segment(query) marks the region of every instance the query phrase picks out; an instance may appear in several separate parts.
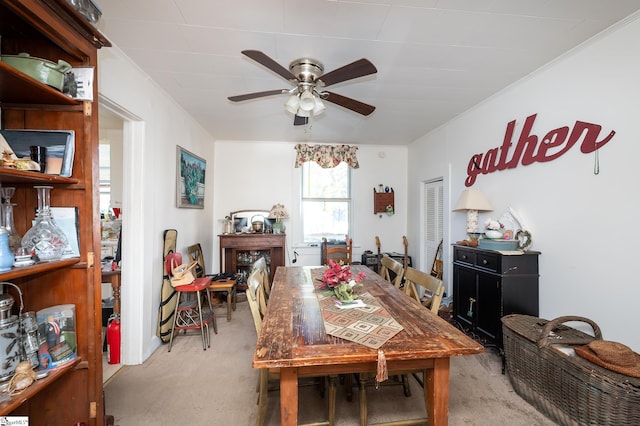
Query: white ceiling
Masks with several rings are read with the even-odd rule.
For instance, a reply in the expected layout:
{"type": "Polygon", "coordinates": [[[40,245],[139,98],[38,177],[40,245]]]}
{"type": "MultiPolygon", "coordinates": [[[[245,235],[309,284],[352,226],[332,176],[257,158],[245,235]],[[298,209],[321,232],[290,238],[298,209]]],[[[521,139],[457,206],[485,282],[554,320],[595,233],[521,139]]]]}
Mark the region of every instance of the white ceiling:
{"type": "Polygon", "coordinates": [[[97,0],[103,14],[98,28],[218,140],[302,141],[336,143],[406,144],[425,134],[639,9],[640,0],[224,0],[97,0]],[[331,86],[330,91],[376,106],[376,112],[366,117],[327,102],[326,112],[312,120],[309,126],[293,126],[293,116],[283,109],[287,94],[237,103],[228,102],[227,96],[293,87],[290,83],[240,53],[246,49],[260,50],[285,67],[296,58],[309,57],[321,60],[327,72],[364,57],[375,64],[378,74],[331,86]]]}

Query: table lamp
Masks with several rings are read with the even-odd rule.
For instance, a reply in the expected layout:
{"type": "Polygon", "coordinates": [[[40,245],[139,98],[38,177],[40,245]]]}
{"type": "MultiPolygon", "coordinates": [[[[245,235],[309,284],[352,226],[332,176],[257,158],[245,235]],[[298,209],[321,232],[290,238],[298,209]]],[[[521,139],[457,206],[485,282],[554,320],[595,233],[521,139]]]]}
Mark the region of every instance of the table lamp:
{"type": "Polygon", "coordinates": [[[471,240],[477,240],[480,234],[478,231],[478,211],[492,211],[492,207],[488,200],[481,191],[474,189],[466,189],[461,194],[453,210],[454,211],[459,211],[466,210],[467,212],[466,232],[471,240]]]}
{"type": "Polygon", "coordinates": [[[282,224],[282,219],[289,219],[288,213],[285,208],[282,204],[275,204],[271,209],[269,213],[268,218],[272,219],[276,218],[276,222],[272,225],[273,233],[284,233],[286,228],[283,222],[282,224]]]}

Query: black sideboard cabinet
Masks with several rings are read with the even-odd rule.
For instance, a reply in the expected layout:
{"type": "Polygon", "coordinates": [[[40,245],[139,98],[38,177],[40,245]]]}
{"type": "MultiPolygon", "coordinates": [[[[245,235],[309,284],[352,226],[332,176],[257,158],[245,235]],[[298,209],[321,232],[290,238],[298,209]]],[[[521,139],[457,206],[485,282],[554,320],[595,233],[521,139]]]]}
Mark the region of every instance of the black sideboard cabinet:
{"type": "Polygon", "coordinates": [[[539,279],[538,262],[539,252],[529,251],[519,255],[510,255],[491,250],[453,245],[453,307],[454,319],[461,328],[475,336],[482,344],[489,343],[502,348],[502,330],[501,317],[516,313],[539,316],[539,296],[538,291],[539,279]]]}

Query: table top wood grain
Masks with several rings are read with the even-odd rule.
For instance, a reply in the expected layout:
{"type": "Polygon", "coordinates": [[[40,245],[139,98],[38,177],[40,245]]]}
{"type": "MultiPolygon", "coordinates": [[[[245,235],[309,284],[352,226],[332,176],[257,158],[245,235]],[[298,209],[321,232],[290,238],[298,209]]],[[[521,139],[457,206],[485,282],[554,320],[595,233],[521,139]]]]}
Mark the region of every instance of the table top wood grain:
{"type": "MultiPolygon", "coordinates": [[[[311,271],[317,267],[279,267],[276,272],[266,314],[253,358],[253,368],[278,368],[367,363],[377,362],[378,350],[338,338],[326,334],[311,271]]],[[[353,265],[351,271],[355,274],[363,270],[366,274],[362,289],[366,289],[405,328],[381,347],[391,369],[395,361],[421,360],[433,358],[448,358],[454,356],[475,354],[483,352],[483,347],[437,315],[417,303],[366,266],[353,265]]]]}

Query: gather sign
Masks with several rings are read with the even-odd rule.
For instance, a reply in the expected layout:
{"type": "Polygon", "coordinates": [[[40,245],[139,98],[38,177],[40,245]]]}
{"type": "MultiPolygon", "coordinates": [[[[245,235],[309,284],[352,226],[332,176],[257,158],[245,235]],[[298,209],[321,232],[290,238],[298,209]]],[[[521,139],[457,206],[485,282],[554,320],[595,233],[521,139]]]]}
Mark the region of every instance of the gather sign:
{"type": "Polygon", "coordinates": [[[485,153],[474,154],[468,164],[465,186],[470,187],[475,183],[478,175],[491,173],[502,170],[515,168],[520,164],[524,166],[537,162],[548,162],[560,157],[573,147],[581,139],[580,151],[585,154],[593,152],[608,143],[616,133],[613,129],[604,139],[598,141],[602,129],[600,125],[577,120],[572,128],[565,126],[548,131],[542,139],[531,133],[537,114],[533,114],[526,118],[524,125],[515,146],[512,142],[516,121],[508,122],[502,146],[490,149],[485,153]]]}

